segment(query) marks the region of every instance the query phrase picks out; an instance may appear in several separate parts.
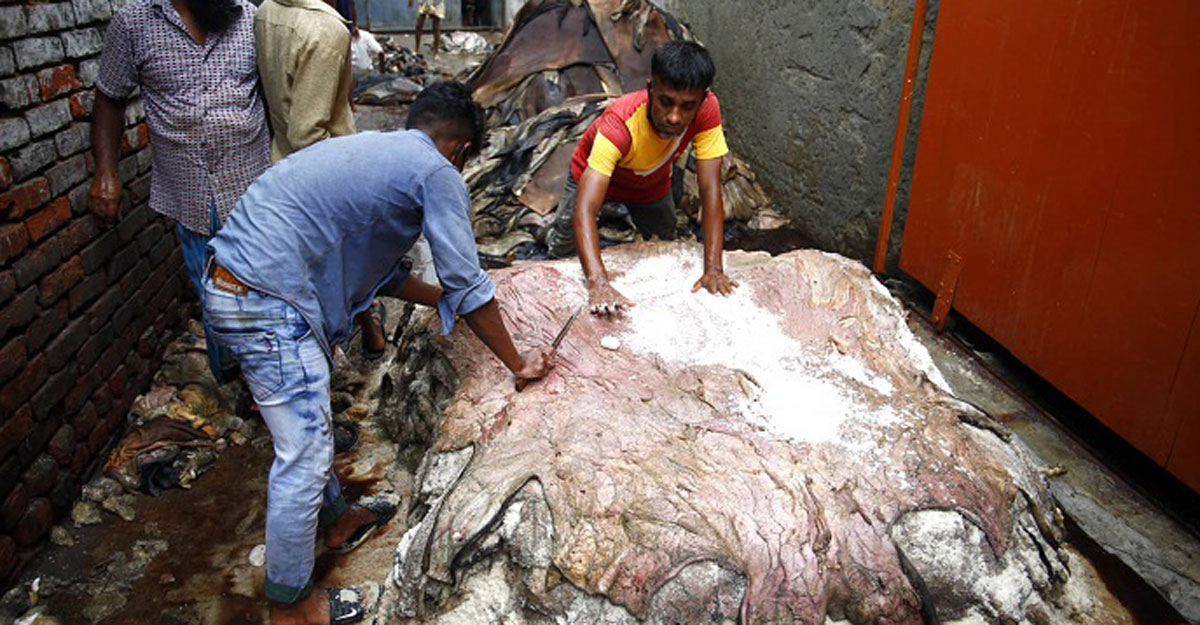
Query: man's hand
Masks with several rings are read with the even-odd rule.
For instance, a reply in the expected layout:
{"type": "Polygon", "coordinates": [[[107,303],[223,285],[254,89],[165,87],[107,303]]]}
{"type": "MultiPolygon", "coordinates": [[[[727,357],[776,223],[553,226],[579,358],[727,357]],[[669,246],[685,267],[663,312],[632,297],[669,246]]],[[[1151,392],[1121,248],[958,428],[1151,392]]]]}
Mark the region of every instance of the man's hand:
{"type": "Polygon", "coordinates": [[[101,223],[111,225],[116,223],[120,219],[122,192],[119,176],[114,173],[107,175],[95,175],[89,190],[89,206],[101,223]]]}
{"type": "Polygon", "coordinates": [[[731,279],[721,271],[709,270],[704,273],[701,278],[696,281],[692,288],[692,292],[695,293],[702,287],[714,295],[718,294],[724,296],[731,295],[739,283],[731,279]]]}
{"type": "Polygon", "coordinates": [[[522,364],[518,370],[514,372],[516,380],[515,387],[517,391],[521,391],[532,382],[545,376],[551,367],[550,363],[553,351],[545,347],[525,352],[521,356],[522,364]]]}
{"type": "Polygon", "coordinates": [[[588,286],[588,306],[590,313],[598,315],[614,315],[622,313],[636,303],[626,298],[607,282],[599,284],[588,286]]]}

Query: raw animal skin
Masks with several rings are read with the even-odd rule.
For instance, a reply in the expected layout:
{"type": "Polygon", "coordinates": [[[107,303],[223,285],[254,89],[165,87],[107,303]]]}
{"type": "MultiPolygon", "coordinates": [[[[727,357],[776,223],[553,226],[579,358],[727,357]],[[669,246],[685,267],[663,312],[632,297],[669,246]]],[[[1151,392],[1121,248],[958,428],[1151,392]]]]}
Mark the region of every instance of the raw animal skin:
{"type": "MultiPolygon", "coordinates": [[[[439,353],[405,363],[396,383],[409,402],[393,435],[434,439],[417,486],[422,505],[413,528],[400,543],[393,577],[401,613],[412,615],[432,596],[425,586],[460,582],[488,543],[517,542],[507,509],[525,500],[531,484],[548,510],[540,536],[552,574],[527,584],[528,606],[553,606],[554,577],[624,607],[636,618],[654,617],[655,594],[688,567],[708,562],[745,576],[741,623],[822,623],[827,617],[861,623],[919,623],[935,609],[942,618],[984,613],[987,601],[969,586],[933,598],[891,528],[913,510],[954,510],[980,531],[997,559],[1013,545],[1039,572],[1016,567],[1033,591],[1007,604],[1002,618],[1041,620],[1070,577],[1059,518],[1042,477],[999,425],[950,394],[931,360],[906,327],[902,309],[860,263],[808,249],[777,256],[727,253],[726,270],[743,285],[731,299],[689,291],[702,269],[699,244],[648,243],[604,250],[608,269],[625,273],[616,286],[639,303],[627,318],[613,322],[581,314],[558,351],[554,368],[546,378],[518,394],[507,371],[461,323],[447,339],[436,337],[436,316],[416,314],[405,336],[406,349],[439,353]],[[623,350],[604,350],[600,338],[620,336],[623,350]],[[452,470],[427,471],[441,462],[452,470]]],[[[547,345],[569,314],[587,300],[576,260],[522,265],[493,273],[505,322],[522,346],[547,345]]],[[[697,606],[683,622],[710,622],[713,613],[697,606]]]]}

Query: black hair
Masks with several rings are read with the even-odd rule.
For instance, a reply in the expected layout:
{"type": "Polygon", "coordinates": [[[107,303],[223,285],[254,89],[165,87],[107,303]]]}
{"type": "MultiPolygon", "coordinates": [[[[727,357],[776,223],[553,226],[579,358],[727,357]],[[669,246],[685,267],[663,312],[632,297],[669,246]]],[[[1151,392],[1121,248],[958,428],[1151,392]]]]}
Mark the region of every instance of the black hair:
{"type": "Polygon", "coordinates": [[[454,126],[454,136],[471,142],[472,147],[468,156],[475,154],[483,147],[485,125],[483,108],[472,98],[471,90],[463,83],[456,81],[440,81],[427,86],[420,92],[409,108],[406,120],[406,129],[431,129],[445,122],[454,126]]]}
{"type": "Polygon", "coordinates": [[[651,72],[654,81],[662,83],[671,88],[684,90],[707,89],[711,86],[716,71],[714,62],[706,49],[695,42],[679,41],[672,41],[662,45],[656,49],[652,57],[651,72]]]}

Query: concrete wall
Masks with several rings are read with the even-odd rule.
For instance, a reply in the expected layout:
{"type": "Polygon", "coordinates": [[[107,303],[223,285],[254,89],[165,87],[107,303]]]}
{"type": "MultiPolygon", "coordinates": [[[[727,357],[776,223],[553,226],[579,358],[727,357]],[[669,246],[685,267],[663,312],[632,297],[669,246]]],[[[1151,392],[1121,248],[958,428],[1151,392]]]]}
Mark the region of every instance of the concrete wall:
{"type": "MultiPolygon", "coordinates": [[[[711,51],[719,68],[714,88],[720,99],[728,138],[734,151],[750,163],[772,196],[800,227],[824,248],[867,261],[872,257],[882,208],[914,5],[912,0],[663,0],[660,5],[680,18],[711,51]]],[[[937,3],[933,0],[927,15],[921,70],[910,128],[905,177],[898,204],[891,256],[894,266],[915,145],[937,3]]]]}
{"type": "Polygon", "coordinates": [[[119,0],[75,0],[29,3],[0,0],[0,588],[27,550],[45,537],[53,522],[67,513],[88,468],[117,434],[134,396],[147,387],[163,346],[159,343],[168,322],[179,321],[181,307],[174,305],[185,279],[180,252],[168,223],[147,208],[150,160],[147,129],[140,101],[128,107],[120,170],[128,202],[123,220],[114,227],[103,227],[87,211],[87,190],[91,181],[90,114],[104,28],[119,0]]]}

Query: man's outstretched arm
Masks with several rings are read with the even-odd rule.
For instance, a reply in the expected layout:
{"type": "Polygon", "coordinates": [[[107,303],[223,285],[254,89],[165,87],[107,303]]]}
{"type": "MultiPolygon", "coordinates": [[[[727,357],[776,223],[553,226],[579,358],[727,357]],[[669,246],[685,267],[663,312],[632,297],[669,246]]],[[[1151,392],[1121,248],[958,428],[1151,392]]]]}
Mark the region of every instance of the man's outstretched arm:
{"type": "Polygon", "coordinates": [[[415,275],[409,275],[400,288],[396,290],[391,294],[401,300],[436,308],[443,289],[438,286],[425,283],[415,275]]]}
{"type": "Polygon", "coordinates": [[[696,160],[697,176],[702,206],[701,219],[704,241],[704,274],[693,286],[692,291],[696,292],[702,287],[714,294],[730,295],[738,284],[725,274],[723,268],[723,233],[724,211],[720,177],[721,158],[696,160]]]}
{"type": "Polygon", "coordinates": [[[579,257],[587,283],[589,299],[589,310],[594,314],[605,315],[618,313],[635,304],[611,286],[607,272],[601,260],[597,218],[611,178],[588,166],[579,180],[573,222],[573,228],[579,257]]]}
{"type": "Polygon", "coordinates": [[[483,305],[463,316],[473,332],[505,365],[517,378],[519,391],[522,381],[526,382],[544,377],[550,368],[550,357],[553,353],[548,349],[540,348],[528,351],[524,354],[519,354],[503,321],[499,311],[499,307],[494,298],[483,305]]]}

